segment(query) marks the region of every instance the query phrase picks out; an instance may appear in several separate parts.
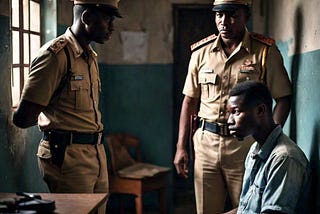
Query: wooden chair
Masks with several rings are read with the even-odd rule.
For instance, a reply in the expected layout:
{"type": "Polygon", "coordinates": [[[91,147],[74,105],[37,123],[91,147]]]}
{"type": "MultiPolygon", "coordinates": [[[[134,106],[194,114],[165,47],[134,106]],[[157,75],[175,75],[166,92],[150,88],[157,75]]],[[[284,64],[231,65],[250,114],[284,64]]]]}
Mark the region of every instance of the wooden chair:
{"type": "MultiPolygon", "coordinates": [[[[131,194],[135,196],[135,209],[137,214],[143,214],[143,193],[150,191],[157,191],[158,193],[160,211],[164,214],[166,213],[166,188],[168,185],[168,176],[170,172],[169,168],[154,165],[141,162],[141,154],[140,143],[138,138],[129,134],[120,133],[118,134],[110,134],[105,137],[109,148],[111,159],[111,171],[109,171],[109,189],[111,194],[131,194]]],[[[123,209],[120,202],[120,210],[124,210],[123,209]]]]}

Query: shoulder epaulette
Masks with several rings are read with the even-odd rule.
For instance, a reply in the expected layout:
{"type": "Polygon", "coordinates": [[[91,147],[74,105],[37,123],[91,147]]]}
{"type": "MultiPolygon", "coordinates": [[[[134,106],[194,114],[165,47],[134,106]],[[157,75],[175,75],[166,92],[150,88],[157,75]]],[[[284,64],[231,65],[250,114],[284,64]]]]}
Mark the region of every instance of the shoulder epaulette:
{"type": "Polygon", "coordinates": [[[67,45],[68,41],[65,37],[66,36],[61,36],[59,37],[52,42],[48,49],[49,50],[55,54],[56,54],[61,50],[67,45]]]}
{"type": "Polygon", "coordinates": [[[195,43],[190,46],[191,51],[193,51],[212,41],[218,37],[214,34],[211,35],[195,43]]]}
{"type": "Polygon", "coordinates": [[[269,46],[273,46],[271,45],[275,44],[275,40],[271,38],[265,36],[257,33],[250,33],[250,36],[254,39],[259,41],[269,46]]]}

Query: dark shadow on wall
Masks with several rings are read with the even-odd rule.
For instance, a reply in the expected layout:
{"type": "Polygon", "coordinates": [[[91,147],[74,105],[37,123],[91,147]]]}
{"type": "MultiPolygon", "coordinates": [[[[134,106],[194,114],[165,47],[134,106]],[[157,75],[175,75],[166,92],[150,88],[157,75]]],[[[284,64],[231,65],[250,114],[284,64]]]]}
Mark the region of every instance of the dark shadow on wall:
{"type": "Polygon", "coordinates": [[[297,118],[296,114],[297,94],[297,86],[300,67],[300,63],[301,41],[301,37],[302,33],[301,31],[303,24],[303,17],[302,13],[301,8],[302,7],[298,6],[295,13],[295,21],[292,23],[295,23],[294,30],[295,28],[295,46],[294,53],[292,61],[291,70],[292,90],[293,90],[292,101],[291,109],[290,128],[290,135],[291,139],[296,142],[297,138],[296,131],[297,133],[297,118]]]}
{"type": "Polygon", "coordinates": [[[320,177],[320,163],[319,159],[320,139],[320,121],[317,121],[317,122],[312,133],[313,133],[311,149],[310,158],[310,164],[312,172],[312,180],[310,196],[311,196],[310,201],[310,205],[311,205],[310,209],[311,213],[320,213],[320,185],[319,181],[320,177]]]}

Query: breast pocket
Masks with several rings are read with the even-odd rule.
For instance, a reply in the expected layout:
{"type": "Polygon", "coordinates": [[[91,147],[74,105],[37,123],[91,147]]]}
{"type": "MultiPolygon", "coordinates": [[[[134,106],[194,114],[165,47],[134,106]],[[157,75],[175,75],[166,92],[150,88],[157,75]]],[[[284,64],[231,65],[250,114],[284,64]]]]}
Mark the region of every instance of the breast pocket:
{"type": "Polygon", "coordinates": [[[70,84],[70,88],[71,92],[73,95],[74,102],[74,106],[75,110],[80,111],[89,111],[91,106],[91,101],[90,96],[89,85],[86,81],[82,80],[72,80],[70,84]]]}
{"type": "Polygon", "coordinates": [[[211,100],[216,100],[219,95],[218,94],[218,75],[214,73],[199,73],[199,83],[201,86],[201,99],[208,100],[213,101],[211,100]]]}
{"type": "Polygon", "coordinates": [[[255,212],[253,213],[260,213],[261,209],[262,196],[264,192],[266,186],[257,185],[255,182],[250,188],[250,192],[247,196],[244,204],[246,208],[246,210],[250,210],[255,212]]]}
{"type": "Polygon", "coordinates": [[[257,69],[257,65],[256,64],[252,64],[250,65],[244,65],[240,66],[237,76],[238,76],[237,81],[237,82],[241,82],[249,80],[259,80],[261,73],[260,69],[257,69]]]}

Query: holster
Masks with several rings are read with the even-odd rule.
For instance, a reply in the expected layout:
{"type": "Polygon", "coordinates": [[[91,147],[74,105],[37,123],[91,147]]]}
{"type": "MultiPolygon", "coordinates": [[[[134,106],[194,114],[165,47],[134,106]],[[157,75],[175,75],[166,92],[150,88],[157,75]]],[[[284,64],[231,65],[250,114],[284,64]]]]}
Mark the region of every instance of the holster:
{"type": "Polygon", "coordinates": [[[52,156],[51,159],[52,159],[52,163],[58,166],[59,167],[61,167],[64,160],[65,151],[67,146],[70,142],[70,134],[67,132],[51,131],[47,133],[49,138],[50,151],[52,156]]]}
{"type": "Polygon", "coordinates": [[[190,120],[189,137],[189,142],[190,158],[192,160],[194,160],[195,157],[194,146],[193,140],[193,136],[197,129],[199,125],[199,119],[197,115],[190,115],[190,120]]]}

